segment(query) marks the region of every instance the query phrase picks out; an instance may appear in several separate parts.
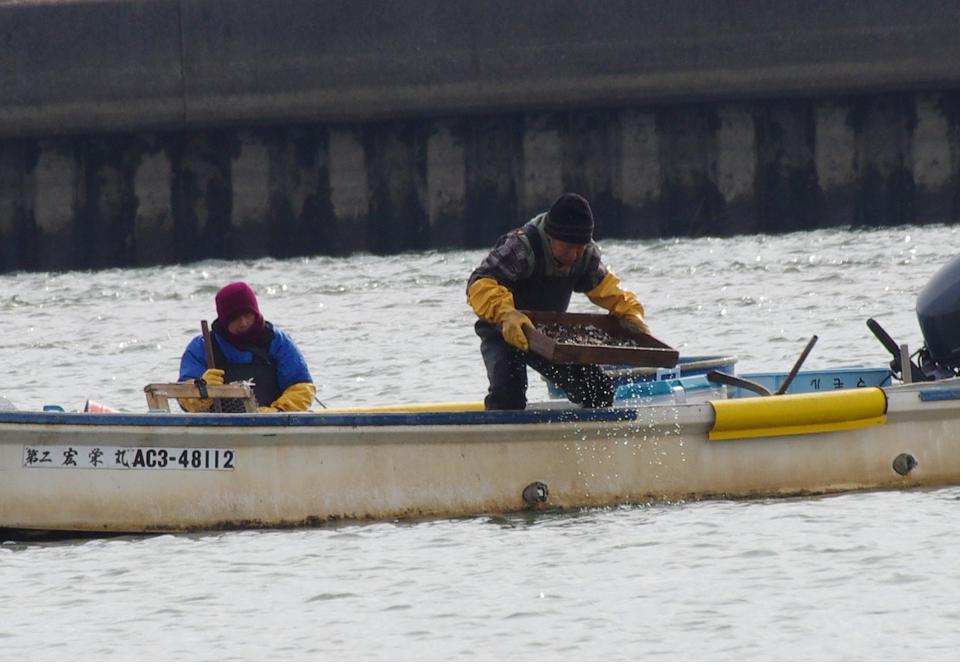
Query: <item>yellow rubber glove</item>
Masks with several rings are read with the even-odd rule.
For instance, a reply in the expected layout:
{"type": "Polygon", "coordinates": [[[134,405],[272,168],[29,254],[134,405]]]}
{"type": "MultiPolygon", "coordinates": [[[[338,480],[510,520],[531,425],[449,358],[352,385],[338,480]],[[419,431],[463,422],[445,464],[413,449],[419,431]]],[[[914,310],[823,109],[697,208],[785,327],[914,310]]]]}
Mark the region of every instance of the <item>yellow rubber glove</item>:
{"type": "MultiPolygon", "coordinates": [[[[186,399],[179,399],[178,402],[185,411],[194,412],[203,412],[209,410],[213,404],[213,399],[191,398],[186,399]]],[[[206,370],[200,378],[209,385],[224,385],[224,370],[215,368],[211,368],[206,370]]]]}
{"type": "Polygon", "coordinates": [[[468,290],[468,301],[477,315],[484,320],[494,325],[501,325],[503,337],[509,344],[523,351],[527,351],[529,347],[527,338],[524,332],[524,325],[532,325],[531,320],[515,308],[513,293],[493,279],[489,278],[481,278],[472,283],[468,290]]]}
{"type": "Polygon", "coordinates": [[[468,291],[468,301],[478,317],[494,325],[500,324],[507,313],[516,309],[513,295],[507,288],[490,278],[480,278],[470,285],[468,291]]]}
{"type": "Polygon", "coordinates": [[[262,406],[258,408],[258,413],[288,412],[297,411],[308,411],[315,396],[316,392],[315,386],[311,383],[304,382],[293,384],[286,389],[270,406],[262,406]]]}
{"type": "Polygon", "coordinates": [[[201,379],[210,385],[224,385],[224,370],[215,368],[208,368],[201,377],[201,379]]]}
{"type": "Polygon", "coordinates": [[[590,291],[585,294],[593,303],[608,310],[610,314],[615,315],[647,335],[651,333],[644,319],[644,309],[635,294],[622,288],[619,278],[609,271],[598,285],[590,291]]]}
{"type": "Polygon", "coordinates": [[[528,351],[529,345],[527,337],[524,330],[524,326],[533,326],[532,322],[526,315],[519,311],[514,309],[504,315],[501,328],[502,335],[508,344],[523,351],[528,351]]]}

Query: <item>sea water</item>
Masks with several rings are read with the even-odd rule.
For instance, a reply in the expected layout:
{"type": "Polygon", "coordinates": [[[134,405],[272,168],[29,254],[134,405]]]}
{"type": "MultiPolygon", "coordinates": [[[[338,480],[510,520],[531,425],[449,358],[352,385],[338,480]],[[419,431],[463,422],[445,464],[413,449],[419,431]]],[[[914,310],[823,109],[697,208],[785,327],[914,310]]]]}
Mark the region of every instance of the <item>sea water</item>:
{"type": "MultiPolygon", "coordinates": [[[[871,492],[802,499],[661,504],[555,513],[336,525],[309,529],[81,539],[42,543],[7,542],[0,546],[0,655],[9,660],[243,659],[248,660],[958,660],[960,653],[960,488],[899,492],[871,492]]],[[[267,318],[295,337],[309,364],[327,407],[482,399],[487,384],[465,296],[466,278],[486,252],[458,250],[397,256],[202,262],[188,265],[85,272],[0,274],[1,359],[0,395],[22,410],[52,405],[79,411],[88,399],[122,410],[145,411],[143,384],[177,380],[179,356],[203,319],[214,319],[213,295],[221,285],[240,278],[252,284],[267,318]]],[[[898,343],[923,344],[914,311],[916,296],[936,270],[960,251],[959,225],[823,230],[776,236],[602,242],[605,262],[644,303],[653,334],[688,356],[735,355],[737,371],[788,371],[812,335],[820,336],[803,369],[859,365],[886,366],[891,359],[864,323],[873,316],[898,343]]],[[[546,386],[530,372],[530,400],[547,399],[546,386]]],[[[572,310],[593,311],[592,305],[576,294],[572,310]]]]}

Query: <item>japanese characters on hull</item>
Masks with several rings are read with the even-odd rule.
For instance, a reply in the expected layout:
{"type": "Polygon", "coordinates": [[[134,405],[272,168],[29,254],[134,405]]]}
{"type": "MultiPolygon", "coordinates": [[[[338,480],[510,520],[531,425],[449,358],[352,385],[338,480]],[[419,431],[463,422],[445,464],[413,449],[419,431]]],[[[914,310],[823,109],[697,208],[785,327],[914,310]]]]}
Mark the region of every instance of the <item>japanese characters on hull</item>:
{"type": "Polygon", "coordinates": [[[27,468],[152,470],[203,470],[232,471],[235,467],[235,450],[229,449],[160,448],[61,445],[57,446],[24,446],[23,466],[27,468]]]}

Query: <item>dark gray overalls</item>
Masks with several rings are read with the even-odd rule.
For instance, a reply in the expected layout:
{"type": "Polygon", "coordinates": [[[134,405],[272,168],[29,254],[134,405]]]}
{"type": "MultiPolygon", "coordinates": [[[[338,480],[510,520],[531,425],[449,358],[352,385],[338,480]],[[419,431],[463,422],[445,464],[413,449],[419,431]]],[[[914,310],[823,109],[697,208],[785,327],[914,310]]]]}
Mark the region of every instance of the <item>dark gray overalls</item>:
{"type": "MultiPolygon", "coordinates": [[[[268,350],[274,337],[274,328],[270,322],[265,321],[263,330],[257,342],[251,345],[237,346],[239,350],[251,352],[252,356],[251,363],[229,363],[215,335],[211,336],[215,367],[225,371],[224,380],[225,384],[237,381],[253,381],[256,401],[259,406],[272,404],[282,393],[278,379],[276,365],[269,355],[268,350]]],[[[222,403],[222,410],[226,412],[244,412],[242,400],[224,399],[222,403]]],[[[219,320],[215,320],[212,328],[220,334],[225,334],[219,320]]],[[[213,404],[209,410],[213,411],[213,404]]]]}

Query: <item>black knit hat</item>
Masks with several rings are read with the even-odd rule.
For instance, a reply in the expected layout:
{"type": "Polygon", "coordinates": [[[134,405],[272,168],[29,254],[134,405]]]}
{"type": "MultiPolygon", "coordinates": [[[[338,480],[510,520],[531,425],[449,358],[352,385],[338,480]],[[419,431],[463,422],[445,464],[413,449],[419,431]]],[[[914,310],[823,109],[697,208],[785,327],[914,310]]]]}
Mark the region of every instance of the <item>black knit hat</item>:
{"type": "Polygon", "coordinates": [[[591,209],[587,201],[582,197],[573,193],[565,193],[552,206],[547,215],[544,228],[546,235],[561,241],[576,244],[587,244],[592,240],[594,221],[591,209]]]}

